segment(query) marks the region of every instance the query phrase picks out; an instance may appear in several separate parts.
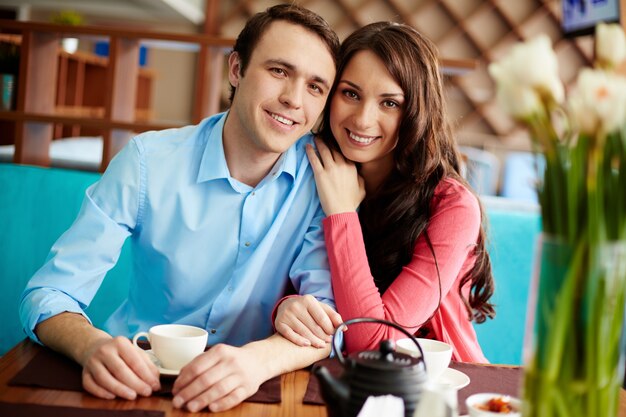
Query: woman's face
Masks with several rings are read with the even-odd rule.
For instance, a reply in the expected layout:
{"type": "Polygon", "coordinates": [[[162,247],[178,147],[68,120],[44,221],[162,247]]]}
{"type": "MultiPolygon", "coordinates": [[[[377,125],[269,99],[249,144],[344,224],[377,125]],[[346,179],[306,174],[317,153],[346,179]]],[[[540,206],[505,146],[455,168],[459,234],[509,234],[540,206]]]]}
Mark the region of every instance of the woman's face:
{"type": "Polygon", "coordinates": [[[393,163],[392,151],[397,144],[400,122],[404,112],[404,92],[388,71],[380,58],[367,49],[354,54],[341,74],[337,88],[331,100],[330,119],[331,130],[345,157],[355,162],[366,164],[370,163],[387,167],[393,163]]]}

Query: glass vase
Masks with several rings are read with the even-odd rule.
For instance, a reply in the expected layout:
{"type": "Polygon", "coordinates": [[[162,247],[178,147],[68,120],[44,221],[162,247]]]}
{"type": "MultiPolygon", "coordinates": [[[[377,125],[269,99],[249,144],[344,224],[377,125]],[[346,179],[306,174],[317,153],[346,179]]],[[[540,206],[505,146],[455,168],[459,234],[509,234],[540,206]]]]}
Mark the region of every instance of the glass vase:
{"type": "Polygon", "coordinates": [[[530,321],[533,325],[531,334],[527,341],[523,396],[523,417],[557,417],[594,416],[611,417],[617,415],[619,394],[623,379],[623,368],[620,363],[626,280],[626,241],[609,242],[594,246],[584,239],[573,245],[543,235],[540,242],[540,255],[534,278],[534,308],[530,306],[530,321]]]}

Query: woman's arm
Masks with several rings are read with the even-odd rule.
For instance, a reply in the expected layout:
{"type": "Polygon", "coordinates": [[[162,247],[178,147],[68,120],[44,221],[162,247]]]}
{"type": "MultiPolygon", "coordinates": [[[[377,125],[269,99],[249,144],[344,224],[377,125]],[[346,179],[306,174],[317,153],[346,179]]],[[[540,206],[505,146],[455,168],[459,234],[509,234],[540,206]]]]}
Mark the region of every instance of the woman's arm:
{"type": "MultiPolygon", "coordinates": [[[[414,331],[430,317],[439,305],[440,294],[436,263],[423,235],[418,240],[411,260],[381,297],[370,271],[357,213],[345,213],[331,216],[323,221],[337,308],[344,320],[356,317],[373,317],[393,321],[414,331]]],[[[452,290],[457,291],[456,283],[466,260],[470,255],[478,236],[481,219],[479,206],[473,194],[455,181],[447,181],[438,187],[439,197],[432,208],[433,215],[427,231],[436,254],[441,282],[441,300],[452,290]]],[[[345,334],[348,351],[376,348],[381,340],[391,338],[402,338],[402,334],[386,326],[371,324],[360,324],[350,328],[345,334]]]]}

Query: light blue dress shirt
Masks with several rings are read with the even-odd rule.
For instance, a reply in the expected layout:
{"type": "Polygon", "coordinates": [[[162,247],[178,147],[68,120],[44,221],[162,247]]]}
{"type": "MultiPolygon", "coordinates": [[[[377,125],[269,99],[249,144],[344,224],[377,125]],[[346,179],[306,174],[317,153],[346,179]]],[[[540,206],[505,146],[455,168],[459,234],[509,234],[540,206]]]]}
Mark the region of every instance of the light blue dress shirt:
{"type": "Polygon", "coordinates": [[[237,346],[267,337],[272,333],[271,310],[284,293],[290,279],[298,294],[310,294],[322,301],[334,305],[321,221],[324,215],[319,202],[312,173],[305,152],[305,143],[312,143],[311,135],[305,136],[280,157],[268,175],[254,188],[230,177],[222,144],[222,131],[227,112],[204,120],[200,125],[142,134],[134,138],[112,161],[100,180],[88,189],[80,212],[74,223],[53,246],[46,262],[28,283],[21,300],[20,315],[24,329],[33,340],[38,341],[33,330],[38,323],[64,311],[83,314],[108,271],[116,263],[125,240],[130,236],[134,274],[128,297],[106,322],[105,329],[111,334],[129,337],[156,324],[181,323],[203,327],[209,331],[209,344],[224,342],[237,346]]]}

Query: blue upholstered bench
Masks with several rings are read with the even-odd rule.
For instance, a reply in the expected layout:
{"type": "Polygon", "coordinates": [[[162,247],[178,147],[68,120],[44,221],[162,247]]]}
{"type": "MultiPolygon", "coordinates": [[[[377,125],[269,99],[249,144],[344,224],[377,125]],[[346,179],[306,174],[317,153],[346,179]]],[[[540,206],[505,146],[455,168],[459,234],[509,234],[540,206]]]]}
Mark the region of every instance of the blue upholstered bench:
{"type": "MultiPolygon", "coordinates": [[[[0,318],[0,356],[26,336],[19,325],[18,309],[19,298],[28,280],[44,262],[52,244],[71,224],[80,209],[86,187],[100,179],[100,174],[71,170],[42,168],[0,163],[0,318]]],[[[131,259],[129,255],[129,247],[125,246],[117,265],[110,271],[88,310],[89,315],[96,325],[102,325],[106,319],[121,302],[128,290],[128,284],[131,271],[131,259]]]]}
{"type": "Polygon", "coordinates": [[[526,319],[526,314],[532,271],[535,259],[537,242],[541,227],[541,219],[538,204],[519,202],[499,197],[481,197],[488,219],[488,247],[492,264],[496,287],[492,301],[496,306],[496,318],[474,326],[480,343],[487,358],[493,363],[522,364],[522,350],[526,319]]]}
{"type": "MultiPolygon", "coordinates": [[[[24,337],[18,318],[18,305],[19,297],[27,281],[43,263],[52,244],[70,226],[80,207],[85,189],[99,179],[99,174],[71,170],[39,168],[0,163],[0,317],[0,356],[24,337]]],[[[513,203],[504,199],[485,197],[483,201],[490,221],[489,244],[497,285],[494,301],[497,305],[497,318],[476,326],[480,342],[488,359],[494,363],[520,364],[527,297],[530,280],[535,240],[541,224],[536,206],[513,203]]],[[[125,247],[116,267],[108,273],[103,285],[89,307],[88,313],[96,325],[102,325],[106,318],[121,302],[128,290],[128,282],[132,272],[130,248],[125,247]]]]}

